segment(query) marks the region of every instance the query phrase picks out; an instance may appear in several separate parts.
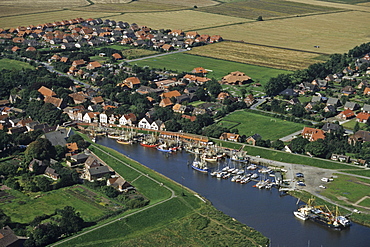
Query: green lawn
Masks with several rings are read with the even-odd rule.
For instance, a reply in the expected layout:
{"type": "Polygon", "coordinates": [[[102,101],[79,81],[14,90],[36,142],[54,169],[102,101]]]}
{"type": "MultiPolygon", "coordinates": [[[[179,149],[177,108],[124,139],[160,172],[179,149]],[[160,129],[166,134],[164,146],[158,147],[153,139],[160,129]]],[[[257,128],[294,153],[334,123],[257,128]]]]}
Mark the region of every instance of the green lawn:
{"type": "MultiPolygon", "coordinates": [[[[356,124],[357,123],[358,123],[355,118],[347,122],[342,124],[342,125],[344,128],[353,130],[356,124]]],[[[360,129],[364,129],[366,126],[367,125],[363,123],[359,123],[360,129]]]]}
{"type": "Polygon", "coordinates": [[[0,59],[0,70],[4,69],[11,70],[20,70],[24,68],[25,69],[34,69],[34,67],[29,64],[25,62],[20,61],[6,58],[2,58],[4,59],[0,59]]]}
{"type": "Polygon", "coordinates": [[[65,188],[44,193],[35,193],[30,196],[28,196],[20,192],[15,191],[11,191],[11,195],[15,198],[5,203],[1,203],[0,206],[11,218],[12,222],[27,223],[33,220],[36,216],[40,216],[44,214],[50,214],[54,213],[55,209],[62,208],[66,206],[72,206],[77,210],[86,221],[95,221],[114,209],[104,205],[111,203],[111,201],[99,195],[80,185],[71,187],[65,188]],[[84,188],[85,193],[78,189],[80,187],[84,188]]]}
{"type": "Polygon", "coordinates": [[[342,201],[340,197],[346,198],[349,202],[354,203],[361,199],[365,196],[369,196],[369,192],[370,180],[358,178],[350,176],[338,174],[334,174],[338,176],[331,182],[326,185],[327,189],[323,190],[321,194],[335,201],[342,201]]]}
{"type": "Polygon", "coordinates": [[[220,124],[226,121],[238,122],[241,124],[237,126],[240,135],[250,136],[257,133],[261,135],[264,140],[270,139],[271,140],[276,140],[299,130],[303,129],[304,125],[279,119],[250,112],[244,111],[236,111],[223,118],[220,124]]]}
{"type": "Polygon", "coordinates": [[[202,67],[208,70],[210,70],[207,77],[212,78],[219,80],[224,76],[234,71],[240,71],[245,73],[252,78],[255,82],[259,82],[263,85],[267,83],[269,79],[283,73],[291,73],[287,71],[269,68],[222,60],[187,54],[181,53],[177,53],[175,54],[171,54],[164,56],[146,59],[138,61],[133,62],[130,64],[136,64],[139,66],[148,66],[153,68],[171,70],[181,72],[185,71],[190,72],[197,67],[202,67]]]}

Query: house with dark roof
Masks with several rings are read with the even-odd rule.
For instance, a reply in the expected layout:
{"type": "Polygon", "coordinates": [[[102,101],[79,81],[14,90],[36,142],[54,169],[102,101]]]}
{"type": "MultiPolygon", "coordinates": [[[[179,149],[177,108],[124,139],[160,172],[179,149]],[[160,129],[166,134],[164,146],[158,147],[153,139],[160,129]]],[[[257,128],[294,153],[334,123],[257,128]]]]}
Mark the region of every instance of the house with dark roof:
{"type": "Polygon", "coordinates": [[[359,109],[360,107],[358,103],[354,102],[347,101],[344,106],[344,109],[348,110],[346,109],[348,109],[353,111],[359,109]]]}
{"type": "Polygon", "coordinates": [[[364,142],[370,142],[370,133],[369,131],[359,130],[354,134],[350,136],[349,135],[348,142],[353,145],[357,142],[363,143],[364,142]]]}
{"type": "Polygon", "coordinates": [[[328,123],[325,123],[321,129],[322,130],[325,132],[330,133],[330,132],[338,130],[340,127],[340,125],[332,123],[326,122],[328,123]]]}
{"type": "Polygon", "coordinates": [[[45,170],[44,174],[49,177],[53,179],[54,180],[56,180],[60,178],[60,176],[56,171],[56,170],[48,166],[45,170]]]}
{"type": "Polygon", "coordinates": [[[107,175],[111,176],[113,172],[109,170],[110,169],[106,166],[96,166],[91,168],[86,171],[86,178],[90,181],[94,181],[101,178],[105,177],[107,175]]]}
{"type": "Polygon", "coordinates": [[[248,137],[246,140],[246,144],[247,143],[251,145],[255,146],[257,141],[263,138],[258,134],[257,133],[253,135],[248,137]]]}
{"type": "Polygon", "coordinates": [[[300,94],[299,93],[295,91],[295,90],[291,88],[288,88],[279,93],[279,95],[292,97],[296,97],[300,94]]]}
{"type": "Polygon", "coordinates": [[[66,139],[72,135],[73,135],[73,131],[69,128],[67,129],[59,129],[55,131],[47,133],[45,133],[42,137],[47,139],[51,142],[52,146],[58,146],[56,145],[65,146],[67,143],[66,139]]]}
{"type": "Polygon", "coordinates": [[[340,102],[338,98],[329,97],[326,103],[326,105],[328,105],[339,106],[340,104],[340,102]]]}
{"type": "Polygon", "coordinates": [[[370,104],[364,104],[363,108],[362,106],[362,111],[368,113],[370,113],[370,104]]]}
{"type": "Polygon", "coordinates": [[[26,237],[21,237],[16,235],[12,229],[8,226],[4,226],[4,227],[0,229],[0,246],[3,247],[21,247],[26,239],[29,239],[26,237]]]}

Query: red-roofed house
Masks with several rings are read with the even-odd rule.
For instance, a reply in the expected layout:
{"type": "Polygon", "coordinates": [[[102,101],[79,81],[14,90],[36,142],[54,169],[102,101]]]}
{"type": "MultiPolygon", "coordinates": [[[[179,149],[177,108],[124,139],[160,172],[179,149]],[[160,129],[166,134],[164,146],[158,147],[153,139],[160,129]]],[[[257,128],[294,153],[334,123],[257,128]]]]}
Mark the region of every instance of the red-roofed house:
{"type": "Polygon", "coordinates": [[[366,87],[363,94],[366,95],[370,95],[370,87],[366,87]]]}
{"type": "Polygon", "coordinates": [[[198,68],[194,68],[192,71],[192,73],[197,74],[206,74],[209,72],[207,70],[202,67],[196,67],[198,68]]]}
{"type": "Polygon", "coordinates": [[[94,62],[90,62],[86,67],[86,69],[91,70],[102,67],[102,65],[97,61],[92,61],[94,62]]]}
{"type": "Polygon", "coordinates": [[[369,113],[361,112],[358,115],[357,113],[356,120],[358,122],[365,123],[369,122],[370,116],[370,114],[369,113]]]}
{"type": "Polygon", "coordinates": [[[355,114],[352,110],[348,109],[346,110],[345,110],[338,114],[337,117],[343,120],[346,120],[351,118],[355,116],[355,114]]]}
{"type": "Polygon", "coordinates": [[[302,132],[302,137],[308,139],[310,142],[315,141],[319,139],[325,139],[325,132],[323,130],[319,129],[312,128],[308,127],[304,127],[303,131],[302,132]]]}
{"type": "Polygon", "coordinates": [[[64,98],[59,98],[47,96],[45,96],[44,101],[45,103],[49,103],[60,109],[64,108],[63,99],[64,98]]]}
{"type": "Polygon", "coordinates": [[[39,91],[44,97],[49,96],[49,97],[56,96],[56,93],[54,92],[50,89],[44,86],[42,86],[38,89],[38,93],[39,91]]]}
{"type": "Polygon", "coordinates": [[[175,90],[174,91],[166,92],[167,93],[162,93],[160,96],[163,98],[169,98],[181,96],[181,93],[179,91],[175,90]]]}
{"type": "Polygon", "coordinates": [[[164,98],[160,101],[159,106],[161,107],[165,107],[172,106],[173,104],[170,98],[164,98]]]}
{"type": "Polygon", "coordinates": [[[224,140],[236,142],[239,142],[240,140],[240,136],[241,135],[232,133],[228,133],[224,132],[226,133],[222,133],[220,137],[219,138],[219,139],[224,140]]]}

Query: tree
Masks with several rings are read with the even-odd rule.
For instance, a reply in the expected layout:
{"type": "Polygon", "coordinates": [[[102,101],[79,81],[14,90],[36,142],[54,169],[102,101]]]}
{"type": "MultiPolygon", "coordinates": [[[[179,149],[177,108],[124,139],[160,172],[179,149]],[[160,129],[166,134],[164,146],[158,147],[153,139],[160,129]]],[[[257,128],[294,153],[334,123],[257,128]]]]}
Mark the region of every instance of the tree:
{"type": "Polygon", "coordinates": [[[208,126],[214,123],[214,120],[213,119],[209,114],[205,113],[206,114],[197,115],[196,122],[202,127],[208,126]]]}
{"type": "Polygon", "coordinates": [[[325,157],[326,154],[328,150],[327,146],[324,141],[323,139],[319,139],[319,140],[308,143],[305,147],[305,151],[308,152],[313,155],[317,157],[325,157]]]}
{"type": "Polygon", "coordinates": [[[357,121],[354,127],[353,132],[355,133],[360,130],[360,127],[358,122],[357,121]]]}
{"type": "Polygon", "coordinates": [[[27,148],[25,152],[25,155],[26,163],[28,163],[34,158],[42,160],[45,159],[54,158],[56,154],[55,148],[52,146],[50,141],[44,138],[40,138],[35,141],[31,143],[30,144],[27,148]]]}
{"type": "Polygon", "coordinates": [[[58,225],[59,225],[61,232],[68,235],[72,233],[74,233],[82,229],[84,225],[84,221],[78,212],[76,212],[74,208],[70,206],[67,206],[62,209],[58,209],[56,210],[56,214],[61,216],[61,218],[58,225]]]}
{"type": "Polygon", "coordinates": [[[6,215],[2,209],[0,209],[0,228],[2,228],[10,223],[10,217],[6,215]]]}
{"type": "Polygon", "coordinates": [[[261,16],[257,16],[259,17],[255,20],[259,21],[263,21],[263,17],[261,16]]]}
{"type": "Polygon", "coordinates": [[[300,153],[300,154],[304,152],[305,151],[305,147],[309,142],[309,141],[301,136],[300,137],[293,139],[290,144],[291,149],[293,153],[300,153]]]}
{"type": "Polygon", "coordinates": [[[43,176],[39,176],[37,177],[36,178],[36,184],[39,189],[44,192],[49,191],[52,189],[51,183],[52,183],[49,179],[43,176]]]}
{"type": "Polygon", "coordinates": [[[277,141],[272,142],[271,147],[277,150],[282,150],[284,147],[285,146],[283,141],[279,140],[275,140],[277,141]]]}
{"type": "Polygon", "coordinates": [[[169,120],[165,122],[166,130],[168,131],[172,131],[176,132],[180,130],[181,130],[181,126],[180,123],[179,123],[174,119],[170,120],[169,120]]]}
{"type": "Polygon", "coordinates": [[[306,112],[304,107],[300,104],[297,104],[293,105],[293,106],[291,110],[291,114],[296,117],[302,117],[304,116],[306,112]]]}

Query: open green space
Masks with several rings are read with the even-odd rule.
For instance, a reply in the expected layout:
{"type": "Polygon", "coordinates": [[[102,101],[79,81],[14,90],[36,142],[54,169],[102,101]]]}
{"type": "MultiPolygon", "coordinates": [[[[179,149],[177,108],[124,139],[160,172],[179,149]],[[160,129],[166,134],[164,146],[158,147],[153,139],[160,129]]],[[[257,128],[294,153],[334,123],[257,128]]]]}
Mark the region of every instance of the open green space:
{"type": "Polygon", "coordinates": [[[370,198],[367,198],[365,199],[358,204],[358,205],[366,207],[369,207],[370,209],[370,198]]]}
{"type": "Polygon", "coordinates": [[[288,71],[252,65],[240,63],[193,55],[181,53],[177,53],[175,54],[171,54],[164,56],[152,58],[145,59],[138,61],[133,62],[130,64],[136,64],[139,66],[148,66],[152,68],[169,70],[181,72],[191,72],[194,68],[198,67],[202,67],[209,70],[207,77],[212,78],[219,80],[224,76],[234,71],[240,71],[245,73],[252,78],[255,82],[259,82],[263,85],[267,83],[269,79],[283,73],[289,73],[288,71]]]}
{"type": "Polygon", "coordinates": [[[360,123],[355,120],[357,119],[353,119],[349,120],[349,121],[342,124],[342,125],[345,129],[349,129],[353,130],[357,122],[359,125],[360,129],[365,129],[366,125],[367,126],[365,123],[360,123]]]}
{"type": "Polygon", "coordinates": [[[20,61],[6,58],[2,58],[1,60],[0,58],[0,72],[2,69],[13,70],[30,69],[34,69],[34,67],[29,64],[25,62],[20,61]]]}
{"type": "Polygon", "coordinates": [[[99,234],[93,231],[62,244],[59,246],[165,246],[266,246],[269,240],[253,229],[233,220],[228,216],[217,210],[210,205],[202,203],[202,205],[195,210],[187,205],[188,196],[174,198],[164,203],[99,229],[99,234]]]}
{"type": "Polygon", "coordinates": [[[356,177],[339,174],[333,174],[337,176],[332,182],[327,183],[326,189],[321,192],[322,195],[334,201],[337,201],[342,204],[345,203],[347,204],[356,202],[364,197],[369,195],[370,180],[358,178],[356,177]]]}
{"type": "Polygon", "coordinates": [[[341,172],[344,172],[352,174],[359,175],[363,176],[370,177],[370,170],[368,169],[364,170],[366,169],[363,169],[359,170],[341,170],[341,172]]]}
{"type": "Polygon", "coordinates": [[[222,121],[218,124],[222,125],[226,121],[238,122],[241,124],[237,126],[240,135],[250,136],[257,133],[262,136],[264,140],[270,139],[271,140],[276,140],[299,130],[303,129],[304,125],[302,124],[291,122],[254,113],[245,111],[236,111],[231,113],[222,119],[222,121]]]}
{"type": "MultiPolygon", "coordinates": [[[[102,147],[101,148],[109,152],[109,156],[98,149],[92,146],[90,149],[92,151],[100,158],[104,160],[108,165],[118,173],[122,175],[126,180],[130,182],[135,180],[132,184],[142,194],[149,199],[151,204],[155,203],[162,200],[169,198],[171,196],[171,192],[169,190],[145,176],[142,175],[128,166],[125,165],[113,158],[111,156],[118,157],[121,155],[118,152],[102,147]]],[[[156,179],[160,179],[161,176],[152,172],[149,168],[147,168],[128,158],[121,156],[121,160],[125,163],[136,168],[145,174],[152,173],[150,176],[156,179]]]]}
{"type": "Polygon", "coordinates": [[[11,197],[10,199],[0,203],[0,207],[11,217],[12,222],[27,223],[32,221],[36,216],[40,216],[44,214],[50,214],[54,213],[55,209],[60,209],[66,206],[72,206],[80,213],[84,220],[89,221],[93,221],[98,219],[108,213],[116,210],[113,206],[113,202],[81,185],[77,185],[75,186],[42,193],[34,193],[31,195],[26,195],[20,192],[12,190],[5,192],[10,193],[11,197]]]}

